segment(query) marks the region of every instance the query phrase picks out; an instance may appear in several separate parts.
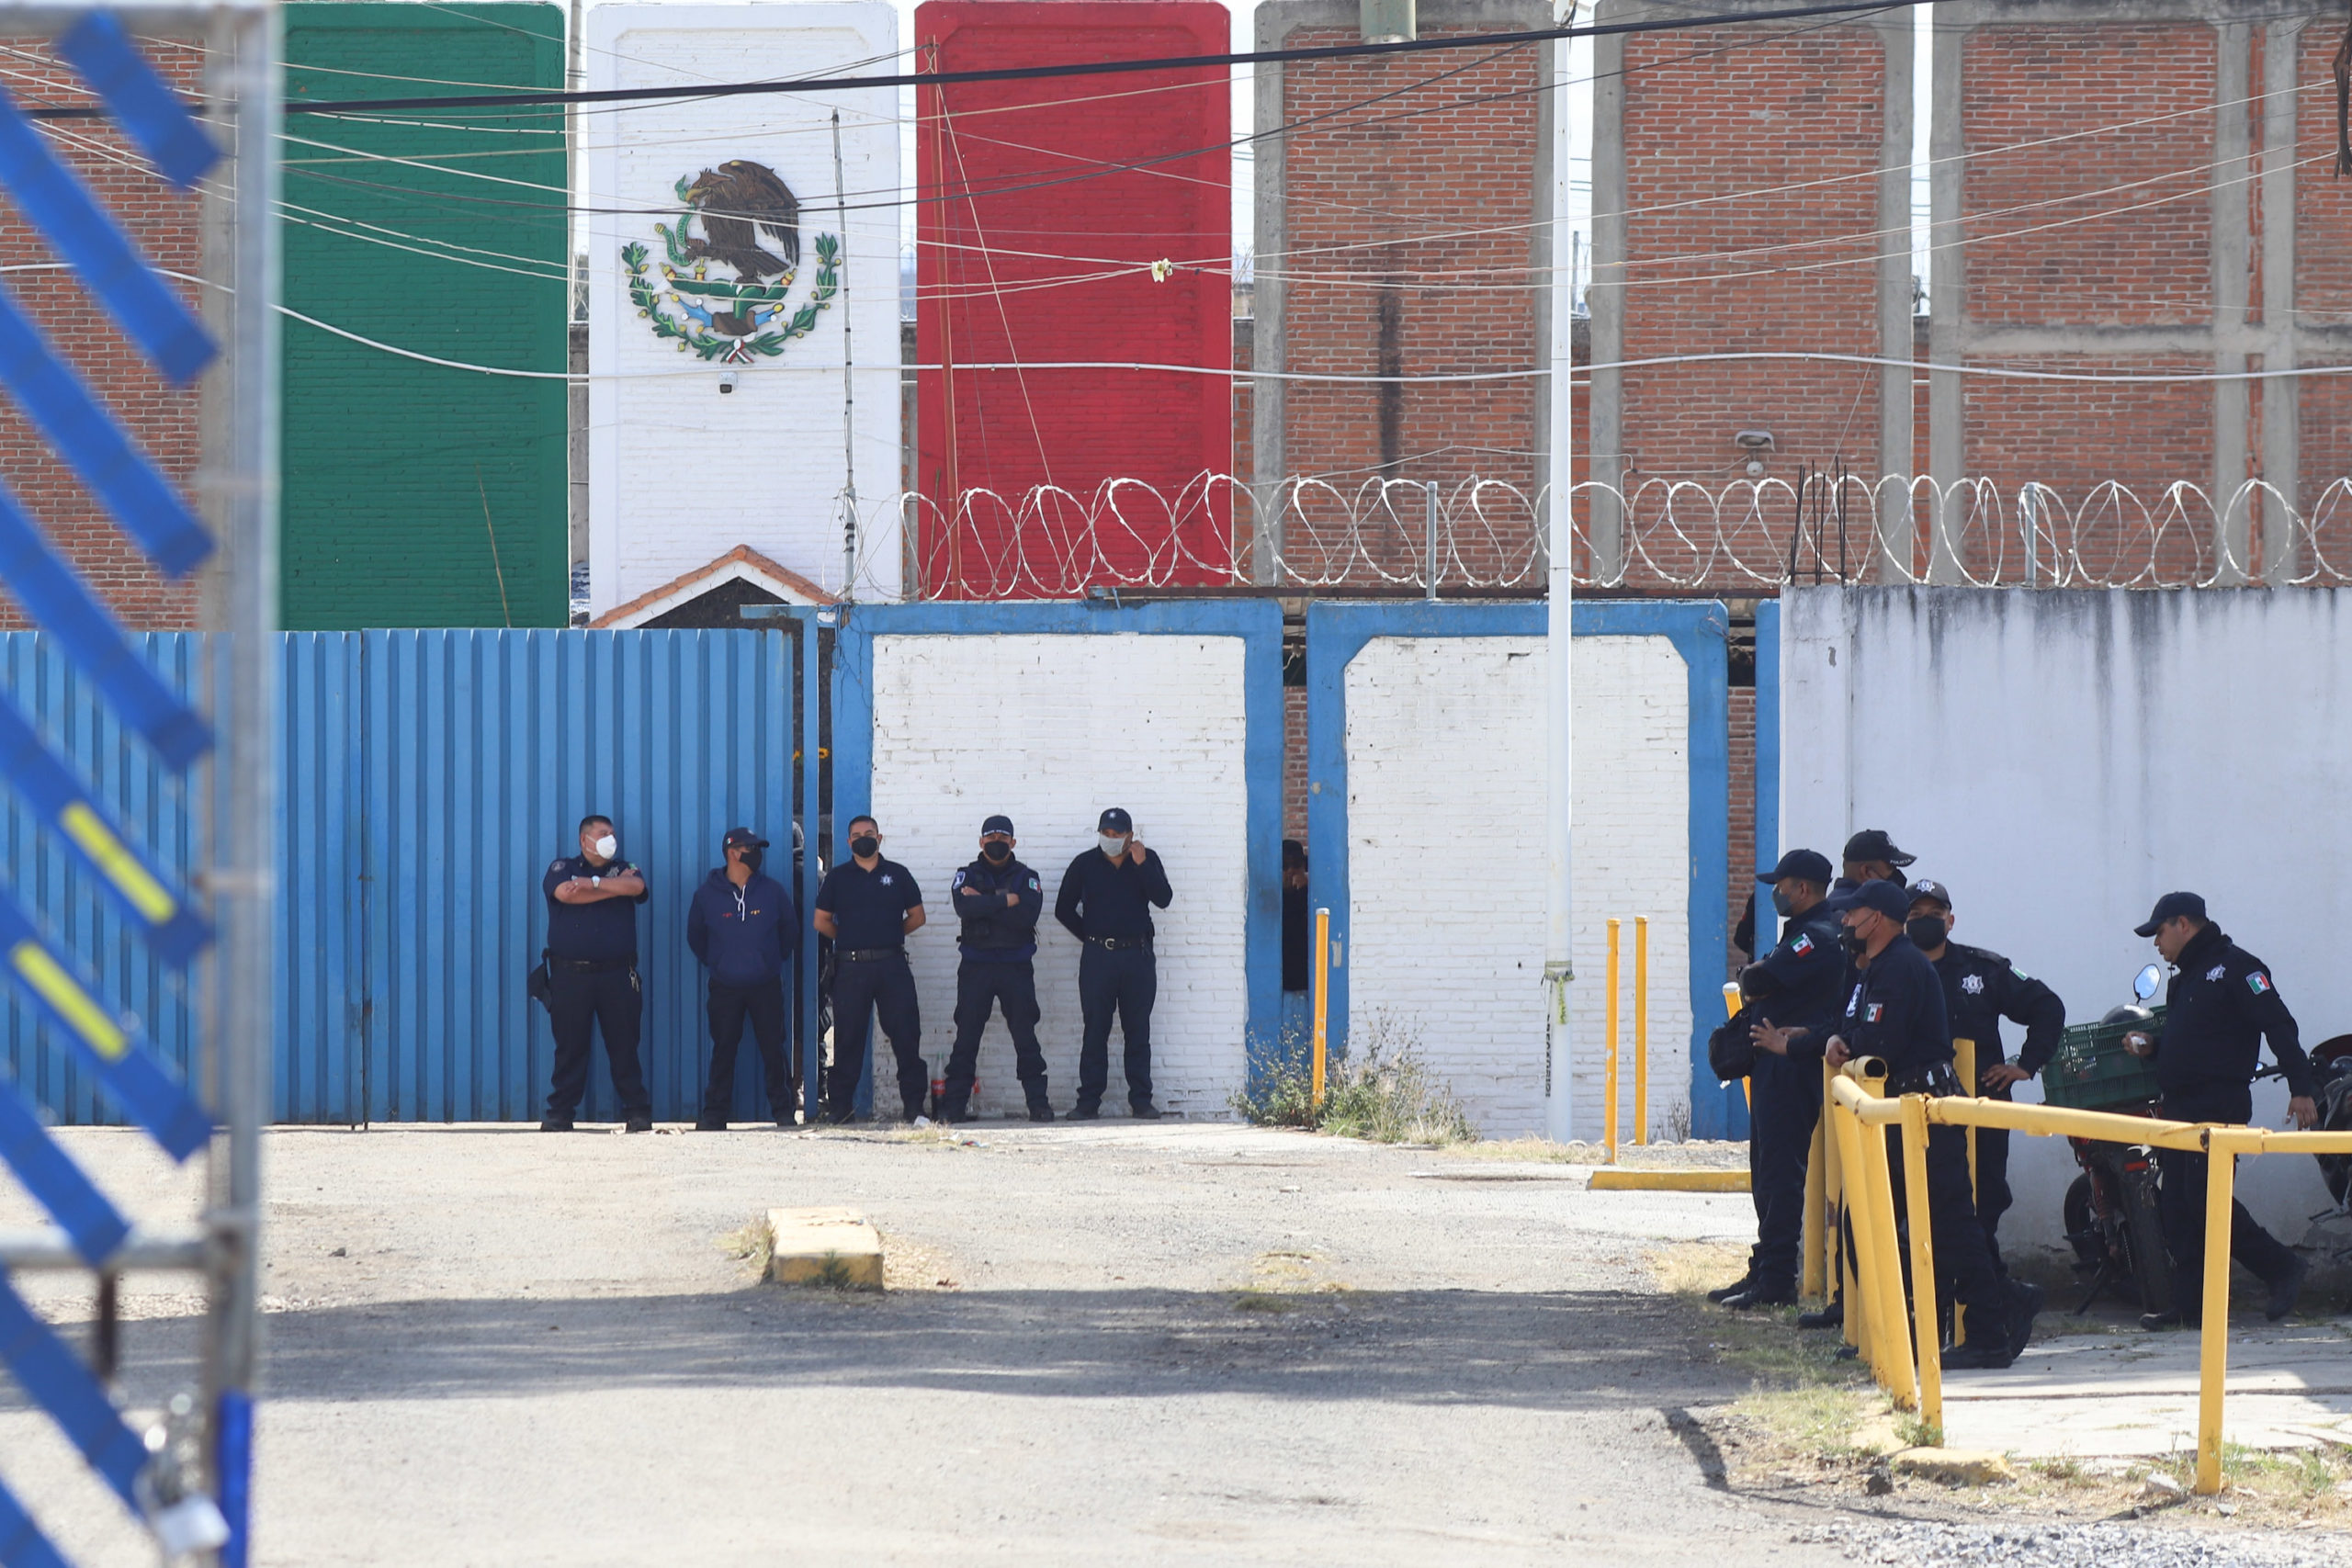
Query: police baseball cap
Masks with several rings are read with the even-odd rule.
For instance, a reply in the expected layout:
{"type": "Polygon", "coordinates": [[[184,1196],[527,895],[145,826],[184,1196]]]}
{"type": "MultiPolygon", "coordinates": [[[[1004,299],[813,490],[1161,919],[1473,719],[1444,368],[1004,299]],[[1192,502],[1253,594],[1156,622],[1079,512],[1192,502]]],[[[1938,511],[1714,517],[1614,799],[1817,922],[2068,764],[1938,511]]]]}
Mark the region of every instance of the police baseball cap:
{"type": "Polygon", "coordinates": [[[1940,904],[1949,911],[1955,906],[1947,888],[1941,884],[1933,880],[1920,879],[1910,884],[1908,889],[1910,902],[1916,903],[1923,899],[1940,904]]]}
{"type": "Polygon", "coordinates": [[[1872,829],[1860,831],[1849,838],[1843,849],[1843,859],[1849,863],[1880,861],[1894,866],[1908,866],[1917,857],[1897,849],[1885,830],[1872,829]]]}
{"type": "Polygon", "coordinates": [[[1835,874],[1827,858],[1815,850],[1797,849],[1784,853],[1771,872],[1758,874],[1757,882],[1766,884],[1776,884],[1784,879],[1794,878],[1827,886],[1835,874]]]}
{"type": "Polygon", "coordinates": [[[981,835],[985,837],[994,834],[1001,834],[1010,837],[1015,836],[1014,827],[1010,818],[1001,814],[988,816],[982,826],[981,835]]]}
{"type": "Polygon", "coordinates": [[[748,827],[738,827],[728,829],[723,842],[726,848],[745,847],[766,848],[770,841],[759,837],[748,827]]]}
{"type": "Polygon", "coordinates": [[[1098,824],[1098,831],[1126,833],[1132,833],[1132,822],[1128,812],[1123,808],[1110,807],[1102,812],[1098,824]]]}
{"type": "Polygon", "coordinates": [[[1909,901],[1907,890],[1897,883],[1872,879],[1832,894],[1826,901],[1826,907],[1838,913],[1856,908],[1871,909],[1899,921],[1906,917],[1909,901]]]}
{"type": "Polygon", "coordinates": [[[2147,921],[2134,928],[2135,934],[2144,938],[2154,936],[2161,926],[2173,918],[2185,916],[2201,922],[2207,919],[2206,905],[2201,897],[2192,892],[2176,891],[2162,896],[2156,902],[2147,921]]]}

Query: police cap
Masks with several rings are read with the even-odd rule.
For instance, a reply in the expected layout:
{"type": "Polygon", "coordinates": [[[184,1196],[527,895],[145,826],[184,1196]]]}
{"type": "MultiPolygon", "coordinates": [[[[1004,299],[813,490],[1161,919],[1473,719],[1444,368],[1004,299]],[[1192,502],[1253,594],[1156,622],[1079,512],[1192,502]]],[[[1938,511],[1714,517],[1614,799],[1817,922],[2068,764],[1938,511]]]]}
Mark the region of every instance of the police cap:
{"type": "Polygon", "coordinates": [[[1102,811],[1098,823],[1098,832],[1132,833],[1132,821],[1128,812],[1123,808],[1113,807],[1102,811]]]}
{"type": "Polygon", "coordinates": [[[1002,834],[1008,837],[1016,836],[1013,824],[1009,817],[1001,814],[993,814],[985,819],[981,829],[981,837],[996,834],[1002,834]]]}
{"type": "Polygon", "coordinates": [[[1914,903],[1926,900],[1939,904],[1948,910],[1953,908],[1953,902],[1947,887],[1939,882],[1927,879],[1920,879],[1910,884],[1908,889],[1910,901],[1914,903]]]}
{"type": "Polygon", "coordinates": [[[2165,894],[2157,900],[2147,921],[2134,928],[2135,934],[2144,938],[2154,936],[2162,925],[2173,918],[2185,916],[2201,922],[2207,919],[2206,905],[2201,897],[2192,892],[2177,891],[2165,894]]]}
{"type": "Polygon", "coordinates": [[[1895,847],[1885,829],[1869,829],[1856,833],[1846,842],[1842,858],[1849,863],[1880,861],[1894,866],[1908,866],[1917,857],[1895,847]]]}
{"type": "Polygon", "coordinates": [[[1905,918],[1909,902],[1908,891],[1901,885],[1882,880],[1871,880],[1831,895],[1826,901],[1826,908],[1839,913],[1857,908],[1871,909],[1899,921],[1905,918]]]}
{"type": "Polygon", "coordinates": [[[1795,849],[1782,855],[1775,867],[1770,872],[1757,874],[1758,883],[1775,884],[1785,879],[1794,878],[1814,883],[1826,887],[1833,877],[1833,870],[1826,857],[1818,852],[1806,849],[1795,849]]]}

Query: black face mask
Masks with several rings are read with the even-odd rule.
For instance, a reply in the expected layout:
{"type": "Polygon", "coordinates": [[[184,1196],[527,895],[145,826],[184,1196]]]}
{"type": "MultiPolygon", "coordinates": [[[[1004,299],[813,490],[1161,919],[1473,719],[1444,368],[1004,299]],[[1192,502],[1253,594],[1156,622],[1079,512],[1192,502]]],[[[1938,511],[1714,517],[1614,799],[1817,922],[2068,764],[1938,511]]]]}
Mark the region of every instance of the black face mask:
{"type": "Polygon", "coordinates": [[[879,851],[879,838],[869,834],[854,838],[849,844],[854,855],[864,858],[875,856],[879,851]]]}
{"type": "Polygon", "coordinates": [[[982,846],[983,858],[995,864],[1001,864],[1011,858],[1012,852],[1011,847],[1001,842],[991,842],[982,846]]]}
{"type": "Polygon", "coordinates": [[[1776,884],[1772,887],[1770,897],[1771,905],[1777,915],[1783,919],[1791,918],[1794,912],[1792,897],[1784,886],[1776,884]]]}
{"type": "Polygon", "coordinates": [[[1864,953],[1867,948],[1866,941],[1851,927],[1841,926],[1839,935],[1840,946],[1848,955],[1858,957],[1864,953]]]}
{"type": "Polygon", "coordinates": [[[1913,918],[1905,923],[1905,933],[1915,944],[1923,950],[1931,949],[1944,944],[1948,937],[1948,929],[1940,917],[1929,915],[1913,918]]]}

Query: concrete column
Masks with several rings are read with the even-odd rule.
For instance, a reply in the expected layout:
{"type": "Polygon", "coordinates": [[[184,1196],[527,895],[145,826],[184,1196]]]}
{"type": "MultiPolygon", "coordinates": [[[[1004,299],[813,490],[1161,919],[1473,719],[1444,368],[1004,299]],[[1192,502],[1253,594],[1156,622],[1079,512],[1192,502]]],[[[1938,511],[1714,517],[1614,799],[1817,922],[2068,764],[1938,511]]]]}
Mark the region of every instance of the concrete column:
{"type": "MultiPolygon", "coordinates": [[[[1592,199],[1593,267],[1587,296],[1591,327],[1591,370],[1589,379],[1589,461],[1596,488],[1587,510],[1593,582],[1605,586],[1622,581],[1626,563],[1625,520],[1616,491],[1624,478],[1623,377],[1619,370],[1601,368],[1623,358],[1626,294],[1623,287],[1627,242],[1623,73],[1625,52],[1622,35],[1595,39],[1592,199]]],[[[1595,14],[1597,21],[1623,20],[1633,8],[1616,0],[1602,0],[1595,14]]]]}
{"type": "Polygon", "coordinates": [[[1877,305],[1881,356],[1904,363],[1884,367],[1880,376],[1879,473],[1876,486],[1879,554],[1871,576],[1880,581],[1907,581],[1911,571],[1916,525],[1908,493],[1915,463],[1912,372],[1908,367],[1913,344],[1912,276],[1907,245],[1897,247],[1892,236],[1908,232],[1911,206],[1910,164],[1915,126],[1912,84],[1916,44],[1910,12],[1900,10],[1875,24],[1885,51],[1883,128],[1878,186],[1878,226],[1885,239],[1877,270],[1877,305]]]}
{"type": "MultiPolygon", "coordinates": [[[[2266,369],[2293,369],[2299,365],[2296,304],[2296,188],[2297,71],[2304,22],[2280,20],[2264,26],[2264,81],[2266,94],[2260,183],[2262,223],[2262,317],[2266,369]]],[[[2292,582],[2301,568],[2295,519],[2301,508],[2299,382],[2291,378],[2276,378],[2261,383],[2262,473],[2279,499],[2265,501],[2263,508],[2263,581],[2274,587],[2292,582]]]]}
{"type": "MultiPolygon", "coordinates": [[[[2250,91],[2252,27],[2243,22],[2218,25],[2213,164],[2209,199],[2212,239],[2210,253],[2214,369],[2225,375],[2248,367],[2243,335],[2247,323],[2253,243],[2249,176],[2251,173],[2250,117],[2245,100],[2250,91]]],[[[2218,587],[2246,584],[2253,560],[2249,507],[2233,503],[2247,477],[2248,383],[2235,380],[2215,382],[2211,401],[2214,466],[2211,491],[2215,517],[2213,583],[2218,587]]]]}
{"type": "MultiPolygon", "coordinates": [[[[1284,282],[1285,217],[1284,137],[1272,133],[1254,144],[1254,248],[1252,371],[1283,371],[1285,367],[1284,282]]],[[[1253,523],[1251,581],[1263,586],[1276,583],[1283,544],[1282,520],[1286,472],[1284,380],[1253,375],[1251,419],[1253,523]]],[[[1284,124],[1283,66],[1277,62],[1259,64],[1253,83],[1253,130],[1266,133],[1284,124]]],[[[1278,50],[1297,20],[1268,5],[1257,12],[1255,48],[1260,51],[1278,50]]]]}
{"type": "MultiPolygon", "coordinates": [[[[1930,356],[1938,364],[1958,365],[1965,355],[1965,258],[1961,244],[1964,186],[1962,62],[1974,16],[1961,16],[1962,7],[1939,3],[1936,7],[1930,101],[1930,356]]],[[[1966,513],[1966,499],[1954,490],[1965,472],[1963,378],[1952,372],[1931,372],[1929,393],[1929,471],[1937,491],[1928,519],[1931,533],[1928,581],[1945,584],[1962,581],[1951,535],[1966,513]]]]}

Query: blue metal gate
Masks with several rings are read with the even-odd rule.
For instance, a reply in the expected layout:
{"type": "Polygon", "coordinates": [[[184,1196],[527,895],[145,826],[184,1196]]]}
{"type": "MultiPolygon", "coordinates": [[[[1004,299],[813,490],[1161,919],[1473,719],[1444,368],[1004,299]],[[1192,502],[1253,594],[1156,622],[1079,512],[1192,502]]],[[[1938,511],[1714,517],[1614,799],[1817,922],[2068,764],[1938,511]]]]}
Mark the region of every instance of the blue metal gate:
{"type": "MultiPolygon", "coordinates": [[[[527,1001],[524,982],[545,941],[540,879],[553,856],[574,852],[577,819],[594,810],[615,818],[626,856],[647,870],[651,897],[640,914],[644,1063],[658,1117],[693,1113],[707,1056],[701,971],[684,943],[685,908],[729,826],[747,823],[775,841],[775,868],[789,865],[797,736],[793,636],[780,632],[429,630],[285,634],[279,986],[275,1116],[284,1122],[535,1120],[547,1089],[552,1044],[545,1012],[527,1001]]],[[[163,865],[179,874],[193,863],[192,805],[35,633],[0,634],[0,682],[109,795],[163,865]]],[[[40,841],[14,801],[0,810],[0,850],[23,898],[96,958],[109,1003],[141,1015],[164,1055],[186,1073],[193,1037],[186,988],[129,937],[88,881],[40,841]]],[[[0,1024],[0,1060],[73,1122],[116,1119],[67,1054],[40,1040],[32,1013],[11,1001],[0,1024]]],[[[144,638],[144,656],[183,691],[197,682],[206,638],[177,633],[144,638]]],[[[738,1080],[738,1111],[748,1119],[765,1099],[755,1063],[738,1080]]],[[[592,1074],[588,1116],[612,1116],[610,1087],[600,1064],[592,1074]]]]}

